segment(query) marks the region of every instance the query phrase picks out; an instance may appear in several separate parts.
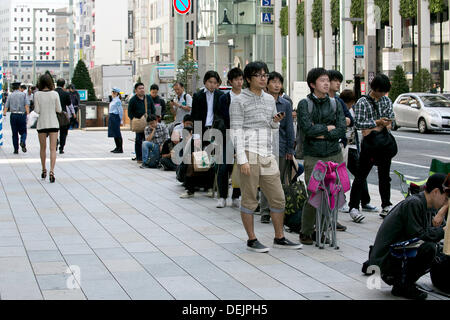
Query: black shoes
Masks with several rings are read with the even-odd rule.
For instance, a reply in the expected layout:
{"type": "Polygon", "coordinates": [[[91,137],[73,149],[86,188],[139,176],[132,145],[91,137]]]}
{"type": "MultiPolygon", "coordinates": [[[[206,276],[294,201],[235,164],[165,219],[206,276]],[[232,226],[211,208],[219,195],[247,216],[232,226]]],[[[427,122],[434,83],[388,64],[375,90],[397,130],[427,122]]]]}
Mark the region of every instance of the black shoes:
{"type": "Polygon", "coordinates": [[[18,150],[16,150],[12,153],[14,154],[18,154],[19,153],[18,150]]]}
{"type": "Polygon", "coordinates": [[[56,179],[55,178],[54,174],[51,170],[49,176],[50,183],[54,183],[56,179]]]}
{"type": "Polygon", "coordinates": [[[22,152],[24,153],[28,152],[27,151],[25,143],[21,142],[20,145],[22,149],[22,152]]]}
{"type": "Polygon", "coordinates": [[[392,289],[391,293],[395,296],[401,297],[413,300],[425,300],[428,296],[428,294],[418,289],[415,284],[408,284],[404,285],[394,285],[392,289]]]}
{"type": "Polygon", "coordinates": [[[342,225],[338,222],[337,221],[336,230],[338,231],[345,232],[347,229],[347,227],[342,225]]]}
{"type": "Polygon", "coordinates": [[[313,239],[311,235],[305,235],[300,233],[300,242],[305,245],[313,245],[313,239]]]}
{"type": "Polygon", "coordinates": [[[301,244],[292,242],[284,237],[281,239],[274,239],[274,243],[273,247],[276,248],[288,249],[295,250],[301,249],[304,246],[301,244]]]}
{"type": "Polygon", "coordinates": [[[64,154],[64,150],[63,149],[59,149],[59,154],[64,154]]]}
{"type": "Polygon", "coordinates": [[[256,239],[254,240],[248,240],[247,243],[247,250],[248,250],[260,253],[264,253],[269,252],[270,249],[262,244],[256,239]]]}
{"type": "Polygon", "coordinates": [[[123,150],[114,150],[110,152],[117,154],[122,154],[123,152],[123,150]]]}
{"type": "Polygon", "coordinates": [[[268,224],[269,224],[271,219],[270,215],[262,215],[261,218],[261,223],[268,224]]]}

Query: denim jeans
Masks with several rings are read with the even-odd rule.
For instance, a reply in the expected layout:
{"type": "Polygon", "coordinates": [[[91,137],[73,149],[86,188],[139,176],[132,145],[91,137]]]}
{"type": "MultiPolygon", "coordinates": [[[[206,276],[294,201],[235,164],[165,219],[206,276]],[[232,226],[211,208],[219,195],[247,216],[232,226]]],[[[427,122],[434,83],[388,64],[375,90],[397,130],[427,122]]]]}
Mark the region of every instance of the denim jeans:
{"type": "Polygon", "coordinates": [[[152,142],[146,141],[145,140],[142,144],[142,161],[152,167],[156,167],[159,162],[160,156],[160,149],[159,145],[152,142]]]}
{"type": "Polygon", "coordinates": [[[14,149],[16,152],[19,148],[19,134],[20,136],[20,142],[26,144],[27,131],[27,127],[26,125],[27,121],[27,117],[25,113],[24,115],[18,114],[11,114],[10,121],[12,132],[12,138],[14,149]]]}

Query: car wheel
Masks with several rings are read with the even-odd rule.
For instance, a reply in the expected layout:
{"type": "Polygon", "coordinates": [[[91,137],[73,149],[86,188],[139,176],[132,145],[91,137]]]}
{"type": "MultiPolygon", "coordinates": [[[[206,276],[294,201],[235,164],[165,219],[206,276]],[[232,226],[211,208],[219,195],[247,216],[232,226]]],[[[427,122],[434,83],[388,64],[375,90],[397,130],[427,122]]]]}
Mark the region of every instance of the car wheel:
{"type": "Polygon", "coordinates": [[[418,123],[418,129],[421,134],[424,134],[428,132],[428,131],[427,127],[426,122],[423,118],[421,118],[418,123]]]}
{"type": "Polygon", "coordinates": [[[392,126],[392,130],[394,131],[396,131],[401,127],[397,126],[397,125],[396,121],[393,121],[392,126]]]}

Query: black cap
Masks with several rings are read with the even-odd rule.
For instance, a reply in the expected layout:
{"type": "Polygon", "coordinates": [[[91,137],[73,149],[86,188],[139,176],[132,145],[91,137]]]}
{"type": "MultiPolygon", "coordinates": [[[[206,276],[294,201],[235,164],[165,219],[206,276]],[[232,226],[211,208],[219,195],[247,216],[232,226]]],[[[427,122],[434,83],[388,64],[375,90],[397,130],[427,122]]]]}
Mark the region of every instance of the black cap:
{"type": "Polygon", "coordinates": [[[444,191],[444,182],[446,181],[447,175],[446,175],[442,173],[436,173],[431,176],[428,179],[426,183],[426,191],[430,193],[431,192],[435,189],[438,188],[442,194],[444,191]]]}

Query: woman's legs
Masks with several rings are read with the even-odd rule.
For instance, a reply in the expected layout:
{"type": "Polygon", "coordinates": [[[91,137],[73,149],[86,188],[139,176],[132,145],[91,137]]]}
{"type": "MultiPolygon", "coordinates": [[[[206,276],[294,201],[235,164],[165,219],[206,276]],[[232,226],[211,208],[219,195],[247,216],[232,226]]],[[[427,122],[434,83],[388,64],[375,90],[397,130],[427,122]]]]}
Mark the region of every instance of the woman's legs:
{"type": "Polygon", "coordinates": [[[50,163],[51,161],[50,170],[51,172],[55,172],[54,171],[56,160],[56,154],[58,133],[56,132],[48,134],[50,135],[50,163]]]}
{"type": "MultiPolygon", "coordinates": [[[[40,146],[40,156],[42,168],[43,171],[46,170],[46,143],[47,133],[39,133],[38,135],[40,146]]],[[[55,145],[55,149],[56,151],[56,147],[55,145]]]]}

